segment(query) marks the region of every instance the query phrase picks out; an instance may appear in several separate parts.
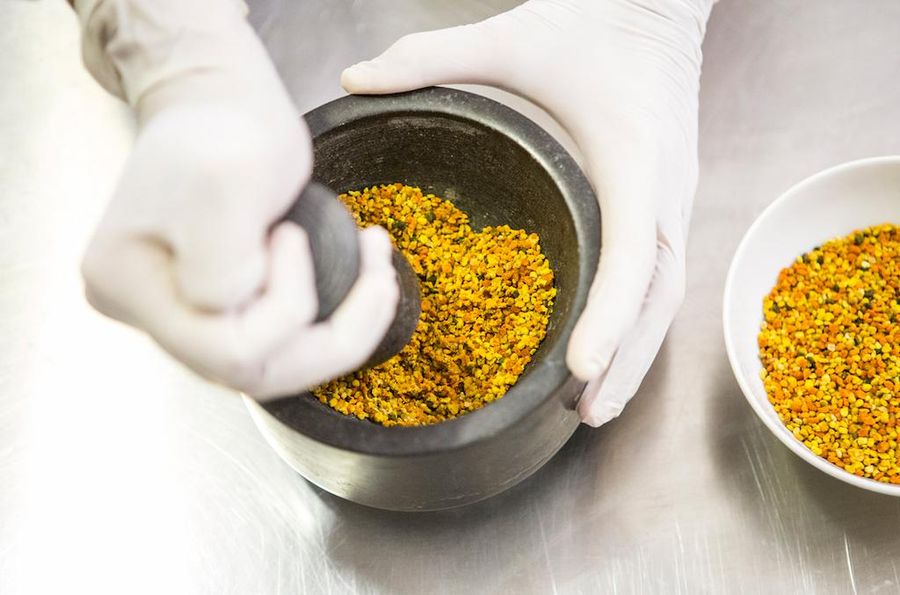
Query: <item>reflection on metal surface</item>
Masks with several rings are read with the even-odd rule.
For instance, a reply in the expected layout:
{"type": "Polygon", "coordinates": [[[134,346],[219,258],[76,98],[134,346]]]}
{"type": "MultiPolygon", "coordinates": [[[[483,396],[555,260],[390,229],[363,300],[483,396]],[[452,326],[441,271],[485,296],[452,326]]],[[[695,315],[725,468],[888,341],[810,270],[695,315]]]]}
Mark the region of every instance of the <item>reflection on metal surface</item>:
{"type": "MultiPolygon", "coordinates": [[[[0,594],[84,592],[98,593],[745,592],[899,592],[900,501],[844,486],[798,460],[761,426],[739,393],[725,358],[719,321],[721,289],[730,256],[753,217],[790,183],[830,164],[873,154],[900,153],[900,87],[896,32],[900,26],[900,6],[892,0],[871,0],[864,9],[843,0],[803,0],[788,7],[773,0],[753,2],[722,2],[714,14],[706,49],[701,126],[701,180],[689,253],[690,278],[687,301],[651,374],[623,417],[597,432],[582,427],[556,458],[529,480],[501,496],[461,510],[415,515],[374,511],[339,500],[306,483],[276,456],[256,430],[237,396],[197,380],[140,336],[91,312],[81,297],[77,260],[127,153],[131,132],[128,115],[80,71],[75,21],[63,2],[0,2],[0,139],[0,594]]],[[[403,32],[475,20],[513,3],[503,1],[438,3],[422,0],[356,2],[259,0],[251,3],[253,22],[261,31],[302,111],[337,95],[340,67],[378,51],[403,32]]]]}

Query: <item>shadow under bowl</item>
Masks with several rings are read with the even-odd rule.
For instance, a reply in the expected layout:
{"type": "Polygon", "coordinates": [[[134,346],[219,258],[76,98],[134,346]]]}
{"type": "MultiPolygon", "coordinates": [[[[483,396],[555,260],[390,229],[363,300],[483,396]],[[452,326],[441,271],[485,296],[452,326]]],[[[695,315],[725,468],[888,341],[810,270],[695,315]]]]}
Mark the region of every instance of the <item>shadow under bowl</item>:
{"type": "Polygon", "coordinates": [[[600,252],[600,213],[594,193],[576,162],[549,134],[519,113],[482,96],[446,88],[430,88],[408,93],[384,96],[346,96],[317,108],[304,116],[312,132],[315,155],[314,179],[340,192],[393,182],[414,185],[451,201],[469,215],[473,228],[504,224],[538,234],[554,274],[558,293],[546,337],[523,375],[502,399],[453,420],[421,427],[385,427],[338,413],[306,393],[261,404],[244,398],[255,422],[278,454],[309,481],[336,495],[372,507],[395,510],[436,510],[472,503],[501,492],[528,477],[552,457],[570,437],[580,421],[573,407],[584,386],[568,372],[565,363],[566,343],[585,304],[600,252]]]}

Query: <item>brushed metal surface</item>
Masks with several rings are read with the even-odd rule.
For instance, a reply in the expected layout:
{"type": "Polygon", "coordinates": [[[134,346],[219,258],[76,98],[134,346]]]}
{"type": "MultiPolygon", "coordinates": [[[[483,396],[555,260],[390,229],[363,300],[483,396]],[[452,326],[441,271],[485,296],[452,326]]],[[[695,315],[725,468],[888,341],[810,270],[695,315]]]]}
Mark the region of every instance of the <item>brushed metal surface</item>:
{"type": "MultiPolygon", "coordinates": [[[[701,177],[688,256],[690,275],[686,302],[651,373],[623,417],[598,431],[582,428],[551,463],[510,492],[467,509],[413,516],[369,510],[332,497],[303,481],[264,443],[237,395],[199,382],[141,336],[90,311],[80,294],[77,262],[127,152],[132,132],[127,112],[98,88],[79,67],[76,23],[64,2],[9,0],[0,3],[0,272],[0,593],[402,593],[545,592],[694,593],[900,593],[900,500],[859,491],[809,467],[771,437],[744,401],[728,367],[721,338],[720,305],[725,272],[741,235],[756,215],[789,184],[829,165],[858,157],[900,152],[900,3],[890,0],[722,1],[714,13],[707,39],[701,114],[701,177]]],[[[403,0],[368,2],[251,0],[252,20],[264,37],[302,112],[340,94],[336,76],[344,65],[378,51],[403,32],[473,21],[514,2],[403,0]]]]}

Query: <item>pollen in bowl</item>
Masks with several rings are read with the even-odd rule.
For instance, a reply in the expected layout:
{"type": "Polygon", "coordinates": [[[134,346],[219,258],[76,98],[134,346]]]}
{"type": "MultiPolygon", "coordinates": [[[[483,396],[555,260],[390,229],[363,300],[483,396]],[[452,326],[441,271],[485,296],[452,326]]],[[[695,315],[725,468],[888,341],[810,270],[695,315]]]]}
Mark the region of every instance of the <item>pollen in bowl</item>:
{"type": "Polygon", "coordinates": [[[764,301],[764,322],[757,340],[764,369],[761,374],[769,400],[786,427],[815,454],[853,474],[887,483],[900,484],[900,450],[898,446],[898,420],[900,416],[900,237],[900,227],[885,223],[830,241],[801,256],[780,273],[776,284],[764,301]]]}

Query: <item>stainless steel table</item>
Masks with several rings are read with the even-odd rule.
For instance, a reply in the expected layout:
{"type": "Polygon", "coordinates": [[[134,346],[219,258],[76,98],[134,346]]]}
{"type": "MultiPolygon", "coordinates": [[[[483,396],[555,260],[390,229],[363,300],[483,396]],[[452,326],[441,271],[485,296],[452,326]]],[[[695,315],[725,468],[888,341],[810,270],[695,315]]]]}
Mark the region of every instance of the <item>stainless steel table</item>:
{"type": "MultiPolygon", "coordinates": [[[[791,183],[828,165],[863,156],[900,152],[900,4],[894,0],[723,1],[715,11],[706,44],[701,123],[701,179],[689,252],[690,279],[686,304],[641,391],[620,419],[599,430],[582,429],[545,469],[505,495],[466,509],[436,514],[406,515],[373,511],[337,499],[307,484],[276,457],[256,431],[237,396],[195,379],[140,335],[93,314],[81,297],[77,261],[130,145],[132,128],[124,108],[106,95],[80,70],[76,22],[63,2],[10,0],[0,3],[0,281],[0,593],[206,593],[741,592],[900,593],[900,501],[860,491],[821,474],[790,454],[753,416],[730,373],[721,339],[720,302],[726,267],[743,231],[763,208],[791,183]]],[[[252,15],[302,111],[338,95],[338,72],[346,64],[379,51],[404,32],[479,19],[514,4],[510,1],[350,0],[251,0],[252,15]]]]}

